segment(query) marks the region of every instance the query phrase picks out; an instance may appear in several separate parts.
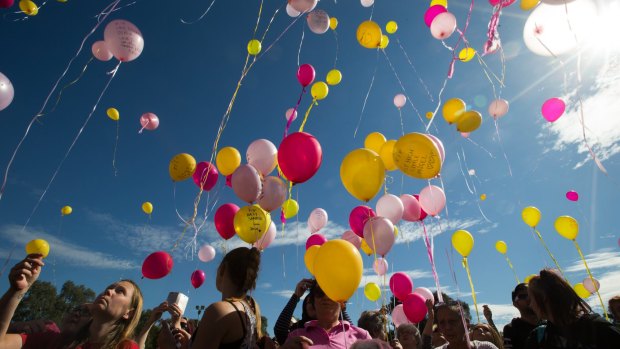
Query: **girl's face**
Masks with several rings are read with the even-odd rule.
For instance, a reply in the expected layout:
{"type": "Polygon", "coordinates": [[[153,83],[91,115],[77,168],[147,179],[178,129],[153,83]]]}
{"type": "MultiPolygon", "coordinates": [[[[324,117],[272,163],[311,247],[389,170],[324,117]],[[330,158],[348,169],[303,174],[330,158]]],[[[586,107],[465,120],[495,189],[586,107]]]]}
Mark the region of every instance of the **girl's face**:
{"type": "Polygon", "coordinates": [[[484,341],[493,342],[494,339],[493,336],[491,328],[486,324],[479,324],[471,328],[470,334],[470,338],[473,340],[484,341]]]}
{"type": "Polygon", "coordinates": [[[133,309],[131,307],[132,300],[135,290],[133,285],[130,282],[122,281],[108,286],[104,292],[98,296],[93,304],[93,316],[95,317],[100,316],[107,320],[111,320],[115,321],[121,319],[128,319],[131,317],[133,309]]]}
{"type": "Polygon", "coordinates": [[[439,332],[443,335],[448,342],[459,342],[463,340],[465,334],[465,330],[459,313],[450,308],[444,307],[445,308],[440,308],[436,315],[439,332]]]}

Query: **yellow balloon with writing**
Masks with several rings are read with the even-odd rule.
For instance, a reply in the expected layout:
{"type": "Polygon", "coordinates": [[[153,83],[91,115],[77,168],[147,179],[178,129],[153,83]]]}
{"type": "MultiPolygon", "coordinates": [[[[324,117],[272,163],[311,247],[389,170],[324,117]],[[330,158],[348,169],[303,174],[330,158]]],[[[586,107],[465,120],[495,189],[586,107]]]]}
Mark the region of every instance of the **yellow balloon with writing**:
{"type": "Polygon", "coordinates": [[[404,173],[409,176],[420,179],[430,179],[435,177],[440,173],[442,165],[439,150],[433,141],[425,135],[420,133],[410,133],[399,138],[394,147],[393,154],[393,160],[397,167],[404,173]]]}
{"type": "Polygon", "coordinates": [[[329,92],[329,88],[328,86],[325,82],[319,81],[313,84],[311,88],[311,94],[314,100],[321,100],[327,97],[327,96],[329,92]]]}
{"type": "Polygon", "coordinates": [[[481,125],[482,121],[482,115],[478,111],[473,110],[467,111],[460,116],[457,121],[457,131],[466,133],[476,131],[481,125]]]}
{"type": "Polygon", "coordinates": [[[47,241],[42,239],[36,239],[29,241],[26,245],[25,250],[28,255],[33,254],[35,254],[42,255],[43,259],[47,257],[50,251],[50,247],[47,241]]]}
{"type": "Polygon", "coordinates": [[[311,245],[306,251],[304,257],[304,262],[307,269],[310,273],[310,274],[314,275],[314,264],[316,256],[320,248],[320,245],[311,245]]]}
{"type": "Polygon", "coordinates": [[[338,239],[328,241],[321,246],[315,258],[313,270],[317,281],[324,293],[331,299],[337,302],[345,302],[355,293],[362,279],[363,265],[361,256],[356,248],[352,244],[347,241],[338,239]]]}
{"type": "Polygon", "coordinates": [[[236,148],[232,147],[225,147],[220,149],[216,157],[216,165],[218,170],[222,175],[227,176],[233,173],[241,163],[241,156],[239,152],[236,148]]]}
{"type": "Polygon", "coordinates": [[[474,244],[474,240],[472,234],[465,230],[458,230],[453,233],[451,241],[454,248],[461,256],[466,257],[470,254],[473,248],[474,244]]]}
{"type": "Polygon", "coordinates": [[[384,182],[385,176],[385,166],[379,155],[374,151],[364,148],[353,150],[353,151],[346,155],[341,164],[340,171],[341,180],[345,188],[351,195],[360,200],[366,202],[372,199],[380,190],[384,182]]]}
{"type": "Polygon", "coordinates": [[[169,174],[173,181],[182,181],[191,178],[196,168],[196,161],[192,155],[186,153],[182,153],[178,154],[171,159],[169,166],[169,174]]]}
{"type": "Polygon", "coordinates": [[[533,206],[527,206],[529,207],[525,207],[522,211],[522,218],[525,223],[529,226],[533,228],[537,226],[540,221],[541,217],[541,213],[539,209],[533,206]]]}
{"type": "Polygon", "coordinates": [[[289,219],[297,215],[299,210],[299,204],[293,199],[288,199],[283,203],[282,208],[283,212],[286,219],[289,219]]]}
{"type": "Polygon", "coordinates": [[[382,160],[387,171],[393,171],[398,169],[394,161],[393,156],[394,147],[397,141],[395,140],[387,140],[383,145],[380,150],[379,154],[382,160]]]}
{"type": "Polygon", "coordinates": [[[506,243],[505,242],[500,240],[496,242],[495,247],[498,252],[502,254],[506,254],[507,252],[507,248],[508,248],[506,243]]]}
{"type": "Polygon", "coordinates": [[[465,113],[466,109],[466,105],[464,101],[458,98],[454,98],[447,100],[444,104],[442,108],[442,114],[445,120],[450,124],[457,122],[461,116],[465,113]]]}
{"type": "Polygon", "coordinates": [[[590,297],[591,295],[591,293],[587,290],[583,284],[584,283],[576,283],[573,288],[577,295],[583,299],[586,299],[590,297]]]}
{"type": "Polygon", "coordinates": [[[72,207],[67,205],[61,208],[61,215],[64,216],[70,215],[72,212],[72,207]]]}
{"type": "Polygon", "coordinates": [[[379,47],[381,41],[382,33],[380,26],[376,22],[368,20],[363,22],[359,25],[356,33],[356,37],[360,45],[366,48],[371,49],[375,49],[379,47]]]}
{"type": "Polygon", "coordinates": [[[365,295],[369,300],[374,302],[378,300],[381,296],[381,291],[379,287],[376,283],[372,282],[370,282],[365,285],[364,289],[364,293],[365,295]]]}
{"type": "Polygon", "coordinates": [[[333,69],[328,72],[328,73],[326,77],[326,81],[328,85],[337,85],[341,82],[342,78],[342,73],[337,69],[333,69]]]}
{"type": "Polygon", "coordinates": [[[115,108],[108,108],[106,112],[107,116],[112,120],[117,121],[120,119],[120,115],[119,111],[115,108]]]}
{"type": "Polygon", "coordinates": [[[143,212],[148,215],[151,215],[153,211],[153,206],[151,202],[144,202],[141,207],[142,207],[143,212]]]}
{"type": "Polygon", "coordinates": [[[366,136],[364,143],[364,148],[370,149],[371,150],[377,153],[380,153],[381,148],[385,143],[387,141],[385,136],[381,133],[377,132],[372,132],[366,136]]]}
{"type": "Polygon", "coordinates": [[[263,236],[271,224],[271,218],[270,214],[257,205],[243,206],[235,215],[233,222],[236,234],[246,243],[253,244],[263,236]]]}
{"type": "Polygon", "coordinates": [[[557,232],[563,237],[570,240],[574,240],[577,238],[579,231],[579,225],[577,220],[570,216],[560,216],[555,220],[554,226],[557,232]]]}

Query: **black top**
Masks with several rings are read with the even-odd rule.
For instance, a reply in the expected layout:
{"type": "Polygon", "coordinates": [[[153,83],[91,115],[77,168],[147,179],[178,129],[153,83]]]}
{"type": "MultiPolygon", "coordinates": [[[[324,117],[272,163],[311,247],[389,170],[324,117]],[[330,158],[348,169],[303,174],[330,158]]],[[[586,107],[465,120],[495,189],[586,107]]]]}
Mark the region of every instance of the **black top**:
{"type": "Polygon", "coordinates": [[[531,331],[535,329],[537,325],[533,325],[525,321],[520,318],[513,318],[510,324],[505,325],[503,330],[504,344],[504,349],[522,349],[525,347],[525,343],[531,331]]]}
{"type": "Polygon", "coordinates": [[[527,340],[525,348],[530,349],[545,349],[550,348],[557,349],[618,349],[620,346],[620,331],[610,323],[597,314],[587,314],[582,316],[576,321],[565,328],[560,328],[551,323],[544,324],[536,328],[530,335],[527,340]]]}

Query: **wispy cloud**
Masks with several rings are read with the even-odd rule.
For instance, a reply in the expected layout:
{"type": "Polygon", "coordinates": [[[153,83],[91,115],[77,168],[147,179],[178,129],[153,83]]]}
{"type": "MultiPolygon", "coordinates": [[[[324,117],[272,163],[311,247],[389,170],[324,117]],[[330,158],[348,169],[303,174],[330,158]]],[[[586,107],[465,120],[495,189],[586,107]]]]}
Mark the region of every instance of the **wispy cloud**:
{"type": "MultiPolygon", "coordinates": [[[[459,229],[468,229],[484,222],[478,219],[441,219],[432,224],[427,224],[426,227],[427,234],[434,237],[446,232],[452,232],[459,229]]],[[[405,222],[398,225],[401,233],[396,240],[396,244],[413,242],[424,237],[424,228],[421,224],[412,222],[405,222]]]]}
{"type": "MultiPolygon", "coordinates": [[[[492,317],[498,329],[501,331],[506,324],[510,322],[514,318],[520,316],[519,311],[511,304],[499,304],[485,303],[483,300],[479,305],[488,305],[492,312],[492,317]]],[[[482,307],[480,307],[480,311],[482,312],[482,307]]],[[[476,311],[472,309],[474,312],[476,311]]],[[[482,319],[482,313],[481,316],[482,319]]]]}
{"type": "MultiPolygon", "coordinates": [[[[607,301],[612,297],[620,294],[620,270],[617,269],[620,264],[620,252],[608,249],[604,249],[599,251],[586,255],[586,261],[595,278],[600,282],[600,287],[599,292],[604,303],[607,308],[607,301]]],[[[574,283],[579,282],[588,277],[585,267],[581,259],[575,259],[567,269],[566,267],[566,272],[571,273],[571,279],[574,283]]],[[[588,299],[588,303],[597,311],[602,312],[600,302],[597,296],[594,294],[588,299]]]]}
{"type": "Polygon", "coordinates": [[[271,294],[279,296],[285,298],[289,298],[293,295],[294,291],[292,290],[277,290],[279,291],[274,291],[270,292],[271,294]]]}
{"type": "MultiPolygon", "coordinates": [[[[593,270],[604,268],[617,268],[618,265],[620,265],[620,252],[606,249],[600,251],[586,255],[586,261],[590,269],[593,270]]],[[[573,261],[570,266],[566,268],[566,272],[574,272],[585,271],[585,267],[583,261],[580,259],[573,261]]]]}

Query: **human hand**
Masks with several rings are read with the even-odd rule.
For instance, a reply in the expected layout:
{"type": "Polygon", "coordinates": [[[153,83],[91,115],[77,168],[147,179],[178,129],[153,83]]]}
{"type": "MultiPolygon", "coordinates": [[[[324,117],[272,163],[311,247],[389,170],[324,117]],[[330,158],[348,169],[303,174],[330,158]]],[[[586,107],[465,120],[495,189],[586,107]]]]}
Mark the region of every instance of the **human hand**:
{"type": "Polygon", "coordinates": [[[492,312],[489,306],[487,305],[483,305],[483,314],[485,318],[488,322],[492,322],[492,312]]]}
{"type": "Polygon", "coordinates": [[[15,265],[11,270],[8,277],[11,288],[15,291],[27,291],[38,278],[40,274],[42,266],[44,265],[41,255],[32,254],[29,255],[23,260],[15,265]]]}
{"type": "Polygon", "coordinates": [[[172,334],[175,340],[177,348],[186,349],[184,348],[189,348],[190,341],[191,337],[190,333],[181,328],[176,328],[172,330],[172,334]]]}
{"type": "Polygon", "coordinates": [[[428,299],[425,302],[429,319],[433,319],[434,317],[434,304],[432,300],[428,299]]]}
{"type": "Polygon", "coordinates": [[[180,319],[181,321],[182,312],[178,305],[175,303],[171,303],[173,304],[169,304],[168,309],[167,309],[171,316],[171,320],[174,328],[180,328],[180,319]]]}
{"type": "Polygon", "coordinates": [[[149,319],[149,323],[153,323],[161,318],[163,312],[167,310],[168,308],[168,303],[169,302],[165,301],[158,305],[157,307],[153,308],[149,319]]]}
{"type": "Polygon", "coordinates": [[[306,349],[313,345],[313,341],[308,338],[304,336],[298,336],[300,337],[295,337],[287,339],[285,343],[281,348],[284,349],[306,349]]]}
{"type": "Polygon", "coordinates": [[[300,298],[304,295],[305,291],[309,289],[312,285],[313,281],[312,279],[302,279],[297,283],[294,294],[299,298],[300,298]]]}

